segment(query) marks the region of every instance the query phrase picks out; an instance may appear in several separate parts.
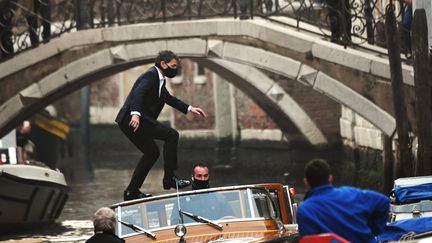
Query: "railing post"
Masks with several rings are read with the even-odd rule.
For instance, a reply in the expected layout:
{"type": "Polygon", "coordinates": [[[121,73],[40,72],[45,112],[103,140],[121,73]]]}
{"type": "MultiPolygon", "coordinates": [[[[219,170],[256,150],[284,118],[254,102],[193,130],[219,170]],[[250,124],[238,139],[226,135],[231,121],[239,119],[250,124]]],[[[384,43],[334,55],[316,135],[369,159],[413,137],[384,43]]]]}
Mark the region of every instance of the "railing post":
{"type": "Polygon", "coordinates": [[[431,165],[432,161],[432,123],[431,125],[432,119],[430,111],[431,107],[431,84],[429,83],[428,70],[428,32],[426,14],[425,9],[417,9],[415,12],[412,24],[412,48],[414,64],[415,97],[416,101],[415,105],[416,109],[417,131],[418,140],[417,161],[415,165],[414,172],[416,176],[430,175],[432,171],[431,165]]]}
{"type": "Polygon", "coordinates": [[[106,0],[107,2],[107,12],[108,26],[112,26],[114,25],[115,17],[115,13],[114,0],[106,0]]]}
{"type": "Polygon", "coordinates": [[[90,23],[90,14],[88,10],[90,9],[88,0],[76,0],[76,12],[77,20],[76,18],[77,25],[77,29],[86,29],[90,28],[91,24],[90,23]]]}
{"type": "Polygon", "coordinates": [[[200,0],[198,10],[198,16],[201,16],[202,7],[203,3],[204,0],[200,0]]]}
{"type": "Polygon", "coordinates": [[[280,14],[279,12],[280,10],[279,0],[275,0],[275,13],[280,14]]]}
{"type": "Polygon", "coordinates": [[[87,3],[88,7],[89,19],[89,24],[90,28],[94,28],[94,21],[93,21],[95,17],[94,12],[94,1],[88,0],[88,5],[87,3]]]}
{"type": "Polygon", "coordinates": [[[161,3],[161,7],[163,19],[163,22],[166,22],[166,0],[162,0],[161,3]]]}
{"type": "Polygon", "coordinates": [[[237,1],[236,0],[232,0],[233,9],[234,13],[234,17],[236,20],[237,16],[237,1]]]}
{"type": "Polygon", "coordinates": [[[398,137],[398,149],[396,165],[396,178],[411,176],[413,171],[409,146],[410,144],[408,134],[409,129],[408,126],[408,121],[405,103],[404,88],[402,72],[400,52],[399,37],[397,30],[396,19],[392,2],[386,8],[386,30],[388,54],[389,58],[393,97],[393,101],[395,113],[396,125],[396,129],[398,137]]]}
{"type": "Polygon", "coordinates": [[[192,18],[191,2],[191,1],[192,0],[187,0],[187,5],[188,19],[191,20],[192,18]]]}
{"type": "Polygon", "coordinates": [[[253,0],[250,0],[249,2],[250,18],[253,19],[254,11],[254,7],[253,0]]]}
{"type": "Polygon", "coordinates": [[[366,26],[367,36],[367,40],[369,44],[374,44],[374,38],[373,19],[373,13],[372,15],[373,10],[371,6],[371,0],[365,0],[365,8],[366,26]]]}
{"type": "MultiPolygon", "coordinates": [[[[343,42],[343,45],[346,47],[350,43],[348,43],[347,22],[346,15],[347,15],[346,11],[350,11],[349,6],[346,6],[346,1],[344,0],[340,0],[340,16],[341,24],[340,31],[343,42]]],[[[349,4],[349,0],[348,0],[348,4],[349,4]]]]}
{"type": "Polygon", "coordinates": [[[383,133],[382,137],[383,151],[383,192],[387,195],[389,195],[392,189],[393,181],[394,180],[393,175],[393,154],[392,143],[393,137],[388,136],[383,133]]]}

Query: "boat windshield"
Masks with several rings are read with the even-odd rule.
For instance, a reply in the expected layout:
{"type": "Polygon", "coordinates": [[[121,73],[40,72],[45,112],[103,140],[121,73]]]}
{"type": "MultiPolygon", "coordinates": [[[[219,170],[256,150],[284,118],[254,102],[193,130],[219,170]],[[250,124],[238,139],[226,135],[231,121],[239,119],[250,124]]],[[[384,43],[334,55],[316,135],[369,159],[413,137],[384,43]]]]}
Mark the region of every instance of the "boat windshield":
{"type": "MultiPolygon", "coordinates": [[[[270,196],[264,188],[245,188],[243,189],[205,192],[182,195],[178,198],[174,195],[171,197],[167,197],[144,201],[131,205],[116,207],[117,219],[125,222],[136,225],[152,232],[167,228],[172,228],[181,222],[182,216],[184,225],[201,224],[184,215],[180,216],[179,209],[188,213],[218,222],[223,221],[237,221],[267,219],[279,217],[270,196]]],[[[133,230],[119,223],[117,224],[117,234],[121,237],[136,234],[133,230]]]]}

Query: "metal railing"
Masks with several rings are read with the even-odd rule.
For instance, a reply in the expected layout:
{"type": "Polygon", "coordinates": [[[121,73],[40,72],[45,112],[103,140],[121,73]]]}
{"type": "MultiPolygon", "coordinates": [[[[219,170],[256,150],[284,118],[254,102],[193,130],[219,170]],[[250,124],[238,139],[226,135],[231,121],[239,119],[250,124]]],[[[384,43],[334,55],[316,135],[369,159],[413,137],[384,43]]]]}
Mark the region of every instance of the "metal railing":
{"type": "MultiPolygon", "coordinates": [[[[285,16],[294,19],[295,24],[283,23],[299,29],[304,29],[309,31],[310,25],[315,26],[319,33],[331,41],[344,45],[354,45],[366,42],[382,46],[386,45],[384,26],[385,10],[388,0],[73,0],[7,0],[0,2],[0,59],[11,57],[14,53],[18,53],[38,45],[41,41],[46,42],[67,32],[88,28],[101,28],[109,26],[122,25],[149,22],[162,22],[180,20],[188,20],[221,17],[229,17],[247,19],[257,16],[267,18],[273,21],[278,21],[278,16],[285,16]]],[[[403,14],[403,0],[397,0],[398,19],[402,22],[403,14]]]]}

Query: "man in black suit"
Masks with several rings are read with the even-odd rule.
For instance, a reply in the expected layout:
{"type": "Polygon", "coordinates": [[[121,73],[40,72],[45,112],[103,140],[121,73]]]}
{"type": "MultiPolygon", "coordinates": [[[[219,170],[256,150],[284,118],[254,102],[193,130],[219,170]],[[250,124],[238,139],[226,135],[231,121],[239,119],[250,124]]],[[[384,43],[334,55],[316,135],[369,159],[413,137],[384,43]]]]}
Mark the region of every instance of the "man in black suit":
{"type": "Polygon", "coordinates": [[[164,140],[163,156],[165,161],[164,166],[164,171],[163,188],[167,190],[171,188],[176,188],[176,183],[180,189],[189,185],[191,181],[178,179],[174,174],[174,170],[177,169],[177,147],[179,134],[176,130],[157,121],[157,118],[165,103],[185,114],[189,112],[202,117],[206,117],[205,112],[200,108],[188,105],[170,94],[165,87],[166,77],[171,78],[175,77],[178,71],[179,59],[173,52],[167,50],[159,52],[155,60],[155,65],[139,77],[133,86],[123,106],[120,110],[115,120],[122,131],[143,154],[138,164],[135,169],[130,182],[124,193],[124,200],[129,200],[151,196],[150,194],[144,193],[139,191],[148,173],[156,161],[160,154],[154,139],[164,140]]]}

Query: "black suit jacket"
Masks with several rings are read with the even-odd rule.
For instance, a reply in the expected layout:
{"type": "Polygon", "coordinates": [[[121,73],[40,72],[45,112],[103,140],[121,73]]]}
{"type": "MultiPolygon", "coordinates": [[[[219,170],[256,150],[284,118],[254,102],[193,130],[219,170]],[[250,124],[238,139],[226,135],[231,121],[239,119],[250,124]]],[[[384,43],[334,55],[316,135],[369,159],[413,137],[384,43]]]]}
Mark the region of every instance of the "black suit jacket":
{"type": "Polygon", "coordinates": [[[170,94],[164,84],[161,90],[161,94],[159,98],[159,78],[157,70],[155,66],[153,66],[139,77],[133,86],[124,104],[120,110],[115,120],[119,124],[126,118],[130,118],[130,111],[137,111],[141,113],[141,121],[146,121],[152,124],[157,124],[157,119],[165,103],[178,110],[186,114],[189,105],[183,102],[170,94]]]}

